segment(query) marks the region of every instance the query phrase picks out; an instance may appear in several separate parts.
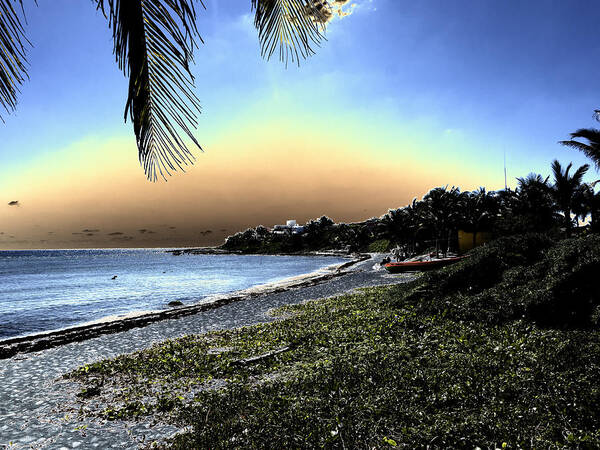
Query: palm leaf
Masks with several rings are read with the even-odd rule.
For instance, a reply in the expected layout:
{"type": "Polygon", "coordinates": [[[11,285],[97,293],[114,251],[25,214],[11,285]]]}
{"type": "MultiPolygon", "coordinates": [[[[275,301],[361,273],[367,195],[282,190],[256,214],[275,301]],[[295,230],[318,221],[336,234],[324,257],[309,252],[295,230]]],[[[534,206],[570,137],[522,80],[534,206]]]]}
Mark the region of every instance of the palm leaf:
{"type": "Polygon", "coordinates": [[[581,128],[570,134],[572,139],[579,138],[583,138],[588,140],[592,144],[600,144],[600,130],[593,128],[581,128]]]}
{"type": "Polygon", "coordinates": [[[588,164],[584,164],[576,170],[571,179],[572,180],[570,180],[574,187],[578,187],[582,183],[583,177],[587,172],[589,170],[589,166],[588,164]]]}
{"type": "Polygon", "coordinates": [[[255,25],[258,30],[262,56],[268,59],[279,49],[279,59],[287,65],[289,60],[296,61],[299,65],[300,58],[306,58],[314,54],[313,45],[319,45],[324,38],[323,31],[328,18],[331,13],[329,4],[327,0],[252,0],[252,6],[255,11],[255,25]]]}
{"type": "MultiPolygon", "coordinates": [[[[6,112],[10,113],[15,109],[17,102],[18,86],[21,85],[27,76],[26,68],[27,64],[25,47],[25,43],[29,43],[25,36],[21,20],[24,16],[22,8],[22,4],[20,0],[0,0],[0,104],[6,112]],[[20,8],[21,14],[17,13],[20,8]]],[[[1,115],[0,120],[4,121],[1,115]]]]}
{"type": "Polygon", "coordinates": [[[129,91],[125,109],[125,121],[129,115],[133,123],[137,142],[140,161],[149,180],[156,181],[158,174],[164,179],[175,170],[184,170],[183,166],[193,163],[194,158],[182,136],[182,132],[202,151],[191,131],[197,126],[197,116],[200,112],[199,102],[193,91],[194,78],[190,70],[196,40],[199,36],[195,23],[196,15],[193,4],[187,0],[95,0],[108,20],[113,33],[115,57],[120,68],[129,78],[129,91]]]}
{"type": "Polygon", "coordinates": [[[559,141],[560,144],[580,151],[583,153],[595,163],[597,169],[600,170],[600,130],[591,128],[586,129],[579,129],[571,134],[571,140],[565,141],[559,141]],[[573,140],[579,138],[587,139],[588,144],[573,140]]]}

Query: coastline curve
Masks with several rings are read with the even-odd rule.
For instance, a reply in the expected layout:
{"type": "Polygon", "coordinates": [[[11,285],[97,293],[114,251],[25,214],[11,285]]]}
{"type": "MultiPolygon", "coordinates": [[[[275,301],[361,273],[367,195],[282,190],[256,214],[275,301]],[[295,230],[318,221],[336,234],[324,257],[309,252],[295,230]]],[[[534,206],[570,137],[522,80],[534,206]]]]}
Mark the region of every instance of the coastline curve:
{"type": "Polygon", "coordinates": [[[304,274],[226,294],[209,296],[201,303],[175,307],[171,309],[133,312],[125,315],[107,317],[94,321],[75,326],[17,337],[0,340],[0,360],[10,358],[21,353],[30,353],[44,350],[75,342],[79,342],[106,334],[116,333],[142,327],[155,322],[188,316],[212,309],[216,309],[234,302],[308,286],[319,284],[346,274],[350,272],[350,268],[356,264],[371,258],[369,254],[357,254],[349,261],[329,266],[310,273],[304,274]]]}

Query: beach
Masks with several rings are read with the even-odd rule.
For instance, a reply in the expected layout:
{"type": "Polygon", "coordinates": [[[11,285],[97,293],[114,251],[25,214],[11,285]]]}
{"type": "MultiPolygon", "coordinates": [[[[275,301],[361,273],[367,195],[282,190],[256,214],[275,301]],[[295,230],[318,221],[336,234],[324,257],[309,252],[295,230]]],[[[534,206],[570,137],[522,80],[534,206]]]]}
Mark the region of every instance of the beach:
{"type": "MultiPolygon", "coordinates": [[[[123,331],[110,330],[110,334],[102,334],[40,351],[18,354],[2,361],[0,368],[0,445],[15,444],[19,447],[50,448],[111,448],[135,448],[140,442],[163,438],[178,430],[170,425],[147,422],[95,421],[89,420],[82,422],[77,419],[78,405],[75,397],[78,387],[75,383],[61,379],[62,375],[86,364],[147,348],[156,343],[190,334],[197,334],[216,330],[240,327],[275,320],[268,312],[277,307],[341,294],[358,288],[398,283],[411,279],[412,275],[392,276],[376,266],[376,258],[358,260],[353,264],[344,264],[325,273],[311,274],[286,280],[281,283],[254,288],[231,296],[216,307],[192,312],[188,310],[185,315],[168,317],[154,317],[156,321],[139,324],[123,331]]],[[[109,328],[120,321],[106,323],[109,328]]],[[[119,322],[127,324],[127,320],[119,322]]]]}

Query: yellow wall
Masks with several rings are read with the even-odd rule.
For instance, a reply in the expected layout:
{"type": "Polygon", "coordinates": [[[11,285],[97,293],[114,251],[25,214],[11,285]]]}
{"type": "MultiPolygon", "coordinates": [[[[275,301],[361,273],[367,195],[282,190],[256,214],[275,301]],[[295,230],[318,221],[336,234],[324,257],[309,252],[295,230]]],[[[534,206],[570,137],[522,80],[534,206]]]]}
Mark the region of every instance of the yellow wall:
{"type": "MultiPolygon", "coordinates": [[[[458,238],[459,252],[464,253],[473,248],[473,233],[460,230],[458,232],[458,238]]],[[[490,241],[492,237],[490,232],[481,231],[477,233],[476,238],[475,246],[478,246],[490,241]]]]}

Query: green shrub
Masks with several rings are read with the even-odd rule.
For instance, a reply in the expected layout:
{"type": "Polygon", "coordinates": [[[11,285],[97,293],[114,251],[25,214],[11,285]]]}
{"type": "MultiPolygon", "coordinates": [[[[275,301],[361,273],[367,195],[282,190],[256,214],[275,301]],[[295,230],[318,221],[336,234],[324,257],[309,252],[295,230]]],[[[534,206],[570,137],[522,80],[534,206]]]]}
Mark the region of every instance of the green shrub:
{"type": "Polygon", "coordinates": [[[386,239],[380,239],[369,244],[368,248],[368,252],[375,253],[383,253],[389,251],[390,247],[390,241],[386,239]]]}
{"type": "Polygon", "coordinates": [[[561,327],[585,327],[597,324],[600,311],[600,286],[595,278],[600,272],[600,236],[590,235],[553,242],[544,236],[532,234],[523,236],[499,239],[487,246],[475,249],[466,260],[443,270],[426,274],[418,280],[407,294],[397,296],[396,303],[411,302],[424,314],[442,314],[461,320],[475,320],[493,324],[524,318],[544,326],[561,327]]]}

